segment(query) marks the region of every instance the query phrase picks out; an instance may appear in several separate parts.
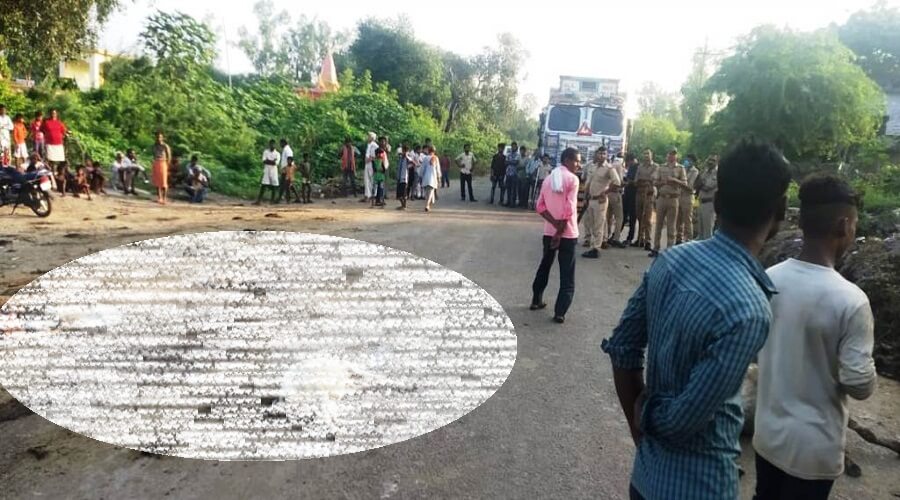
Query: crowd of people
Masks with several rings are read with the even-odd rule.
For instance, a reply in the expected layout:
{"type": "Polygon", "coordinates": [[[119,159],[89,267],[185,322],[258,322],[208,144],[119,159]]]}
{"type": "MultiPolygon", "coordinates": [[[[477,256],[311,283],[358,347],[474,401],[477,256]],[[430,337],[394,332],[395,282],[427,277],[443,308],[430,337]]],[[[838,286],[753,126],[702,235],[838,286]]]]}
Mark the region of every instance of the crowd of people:
{"type": "MultiPolygon", "coordinates": [[[[771,144],[747,140],[736,145],[720,161],[713,155],[702,173],[677,164],[677,150],[669,151],[666,165],[656,166],[649,151],[637,166],[629,156],[624,186],[633,186],[640,228],[638,244],[648,245],[653,204],[658,222],[651,253],[655,258],[630,300],[614,332],[600,347],[610,356],[615,386],[636,450],[629,494],[631,499],[739,499],[739,459],[743,415],[740,389],[751,362],[759,361],[753,445],[756,455],[756,499],[828,499],[835,480],[843,473],[849,398],[864,399],[873,394],[876,384],[873,314],[866,294],[835,271],[835,264],[854,245],[861,199],[843,178],[817,174],[802,182],[799,193],[803,247],[799,256],[765,270],[757,259],[765,243],[776,234],[785,216],[790,175],[787,159],[771,144]],[[665,224],[670,243],[685,242],[692,233],[682,221],[696,191],[700,199],[701,240],[662,251],[658,239],[665,224]],[[717,231],[711,235],[715,217],[719,218],[717,231]]],[[[545,309],[543,295],[554,260],[559,260],[560,282],[553,320],[562,324],[575,292],[575,250],[579,237],[577,205],[581,166],[580,152],[566,148],[539,193],[535,208],[544,220],[543,257],[533,283],[532,310],[545,309]]],[[[587,179],[586,202],[595,202],[588,241],[593,244],[597,235],[609,241],[602,225],[614,186],[622,184],[618,171],[606,164],[601,150],[587,179]]]]}

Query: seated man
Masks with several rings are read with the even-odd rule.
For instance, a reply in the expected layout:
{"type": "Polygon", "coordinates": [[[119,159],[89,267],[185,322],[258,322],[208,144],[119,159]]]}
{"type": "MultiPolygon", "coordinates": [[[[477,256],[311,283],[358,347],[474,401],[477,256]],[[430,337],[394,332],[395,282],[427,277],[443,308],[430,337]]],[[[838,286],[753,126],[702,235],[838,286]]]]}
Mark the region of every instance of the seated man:
{"type": "Polygon", "coordinates": [[[86,159],[84,167],[86,178],[91,192],[102,194],[106,194],[105,188],[106,178],[101,169],[91,158],[86,159]]]}
{"type": "Polygon", "coordinates": [[[198,155],[193,155],[187,168],[188,172],[185,178],[185,189],[190,198],[192,203],[203,203],[209,188],[209,184],[211,176],[209,171],[205,168],[198,164],[199,159],[198,155]]]}
{"type": "Polygon", "coordinates": [[[144,178],[145,182],[149,182],[149,178],[144,167],[139,164],[133,149],[128,149],[121,168],[124,170],[124,194],[130,194],[137,195],[134,187],[135,179],[138,175],[142,174],[144,178]]]}

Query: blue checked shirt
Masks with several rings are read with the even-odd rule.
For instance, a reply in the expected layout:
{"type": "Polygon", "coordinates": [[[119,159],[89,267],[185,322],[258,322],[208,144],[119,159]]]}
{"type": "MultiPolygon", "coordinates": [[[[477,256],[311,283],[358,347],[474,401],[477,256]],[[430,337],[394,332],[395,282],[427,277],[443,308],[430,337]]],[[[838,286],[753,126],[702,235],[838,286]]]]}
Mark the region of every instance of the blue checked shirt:
{"type": "Polygon", "coordinates": [[[749,364],[765,342],[771,320],[769,301],[775,290],[763,267],[743,246],[720,231],[708,240],[679,246],[659,255],[630,300],[611,338],[603,341],[602,348],[610,357],[615,369],[642,370],[646,351],[646,401],[639,421],[643,435],[636,452],[632,483],[646,500],[711,499],[737,499],[739,495],[737,460],[741,452],[739,439],[743,418],[739,390],[749,364]]]}

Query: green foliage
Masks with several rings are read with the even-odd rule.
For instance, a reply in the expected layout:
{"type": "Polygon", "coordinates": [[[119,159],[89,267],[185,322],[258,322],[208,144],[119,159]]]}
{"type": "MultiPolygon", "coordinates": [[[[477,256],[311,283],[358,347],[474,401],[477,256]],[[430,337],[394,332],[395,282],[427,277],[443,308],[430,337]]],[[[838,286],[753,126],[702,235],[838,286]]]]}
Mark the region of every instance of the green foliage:
{"type": "Polygon", "coordinates": [[[678,129],[676,125],[671,119],[658,117],[648,114],[641,114],[634,122],[632,134],[629,140],[629,147],[632,152],[638,153],[650,148],[656,158],[664,158],[667,151],[673,147],[677,147],[681,152],[685,149],[690,139],[690,133],[678,129]]]}
{"type": "Polygon", "coordinates": [[[853,62],[853,54],[830,33],[822,31],[809,34],[779,30],[767,25],[755,29],[740,42],[735,54],[725,60],[706,85],[709,91],[727,96],[727,105],[713,116],[707,133],[701,135],[706,144],[728,142],[749,134],[775,142],[792,160],[811,160],[822,161],[845,160],[853,148],[875,137],[885,108],[884,97],[877,85],[853,62]]]}
{"type": "Polygon", "coordinates": [[[640,109],[641,115],[647,115],[668,120],[678,125],[681,120],[681,113],[677,94],[665,91],[653,82],[645,82],[638,94],[638,105],[640,109]]]}
{"type": "Polygon", "coordinates": [[[149,17],[146,28],[140,35],[140,39],[146,50],[156,58],[157,64],[170,70],[172,75],[184,76],[190,73],[193,68],[211,66],[215,59],[216,53],[215,47],[216,37],[206,25],[180,12],[168,13],[158,11],[153,15],[149,17]]]}
{"type": "Polygon", "coordinates": [[[870,9],[854,13],[845,24],[836,29],[840,40],[856,54],[858,64],[862,67],[866,74],[885,88],[900,88],[900,10],[894,7],[888,8],[885,2],[880,2],[870,9]]]}
{"type": "Polygon", "coordinates": [[[416,104],[428,109],[434,118],[441,118],[451,96],[450,87],[444,77],[444,70],[440,55],[436,49],[416,39],[408,30],[409,21],[401,18],[394,22],[376,19],[369,19],[359,24],[355,41],[350,45],[349,52],[356,68],[368,70],[374,82],[384,82],[397,91],[400,101],[404,103],[416,104]]]}
{"type": "Polygon", "coordinates": [[[50,75],[62,58],[77,56],[94,45],[100,28],[119,4],[120,0],[0,0],[0,44],[13,70],[19,75],[37,78],[50,75]]]}

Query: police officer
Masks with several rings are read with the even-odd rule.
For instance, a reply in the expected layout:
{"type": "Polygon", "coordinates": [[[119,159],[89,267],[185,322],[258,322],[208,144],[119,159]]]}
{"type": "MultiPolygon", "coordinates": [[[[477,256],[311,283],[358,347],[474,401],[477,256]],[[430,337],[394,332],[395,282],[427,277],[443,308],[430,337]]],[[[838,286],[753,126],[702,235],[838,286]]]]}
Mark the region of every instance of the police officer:
{"type": "Polygon", "coordinates": [[[637,189],[637,214],[639,223],[638,246],[642,246],[646,250],[651,250],[651,233],[650,229],[654,210],[654,199],[655,189],[653,183],[653,178],[659,166],[653,162],[653,155],[652,150],[648,149],[643,152],[642,160],[638,168],[635,180],[635,185],[637,189]]]}
{"type": "Polygon", "coordinates": [[[599,259],[599,251],[608,247],[606,240],[608,235],[607,222],[607,213],[609,202],[608,195],[622,183],[621,179],[615,169],[611,167],[607,161],[607,152],[605,147],[601,147],[596,153],[597,165],[588,180],[585,190],[585,200],[587,212],[585,216],[585,226],[588,232],[587,239],[591,249],[581,256],[588,258],[599,259]]]}
{"type": "Polygon", "coordinates": [[[677,231],[676,245],[693,240],[693,204],[694,186],[700,172],[696,166],[698,160],[694,154],[688,154],[683,164],[685,170],[687,185],[682,191],[679,201],[679,205],[677,231]]]}
{"type": "Polygon", "coordinates": [[[697,182],[697,190],[699,194],[700,207],[698,220],[699,224],[698,232],[700,239],[706,239],[711,238],[715,227],[716,217],[714,206],[714,200],[717,189],[718,159],[718,155],[712,154],[706,161],[705,169],[699,176],[697,182]]]}
{"type": "Polygon", "coordinates": [[[667,246],[672,246],[675,241],[678,212],[678,202],[682,192],[687,186],[686,175],[683,167],[677,164],[677,149],[672,148],[667,155],[667,163],[658,168],[654,176],[654,183],[658,192],[656,203],[656,212],[657,216],[653,246],[649,256],[656,257],[661,249],[661,237],[664,224],[667,234],[667,246]]]}

